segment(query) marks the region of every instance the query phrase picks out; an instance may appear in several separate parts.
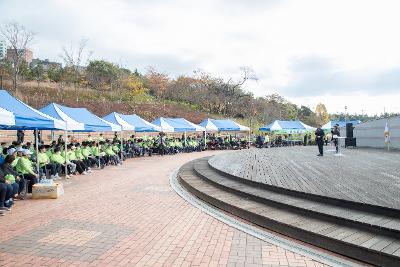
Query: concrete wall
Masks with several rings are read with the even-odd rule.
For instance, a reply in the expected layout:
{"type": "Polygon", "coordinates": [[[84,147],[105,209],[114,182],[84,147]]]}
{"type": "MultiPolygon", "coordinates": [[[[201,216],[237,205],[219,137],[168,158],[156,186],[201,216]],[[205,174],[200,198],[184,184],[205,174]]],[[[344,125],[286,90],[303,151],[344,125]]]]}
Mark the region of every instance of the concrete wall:
{"type": "MultiPolygon", "coordinates": [[[[354,130],[354,135],[357,139],[357,146],[362,147],[367,147],[382,148],[387,147],[384,141],[384,132],[385,126],[387,119],[380,119],[357,125],[354,130]]],[[[400,117],[395,117],[388,120],[390,136],[390,146],[394,148],[400,149],[400,117]]]]}

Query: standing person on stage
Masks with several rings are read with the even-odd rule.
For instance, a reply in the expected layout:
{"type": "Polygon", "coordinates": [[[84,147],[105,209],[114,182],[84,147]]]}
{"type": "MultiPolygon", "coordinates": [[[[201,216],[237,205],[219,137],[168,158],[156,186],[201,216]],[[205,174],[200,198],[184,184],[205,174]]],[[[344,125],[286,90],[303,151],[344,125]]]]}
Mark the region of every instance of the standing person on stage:
{"type": "Polygon", "coordinates": [[[324,138],[325,133],[324,132],[321,128],[323,126],[319,125],[315,132],[316,140],[316,142],[318,146],[319,152],[318,156],[323,156],[323,152],[324,138]]]}
{"type": "Polygon", "coordinates": [[[337,154],[338,152],[338,140],[337,136],[338,137],[340,137],[339,124],[336,124],[332,130],[331,132],[332,134],[332,139],[335,145],[336,151],[337,154]],[[335,138],[334,136],[335,136],[337,137],[335,138]]]}

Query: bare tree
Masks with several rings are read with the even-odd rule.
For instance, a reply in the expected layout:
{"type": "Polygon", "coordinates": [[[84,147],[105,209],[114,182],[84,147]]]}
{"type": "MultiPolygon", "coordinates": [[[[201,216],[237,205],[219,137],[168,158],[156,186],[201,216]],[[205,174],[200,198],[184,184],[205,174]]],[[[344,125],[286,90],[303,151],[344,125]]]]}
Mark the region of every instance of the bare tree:
{"type": "Polygon", "coordinates": [[[243,92],[242,87],[247,81],[251,80],[258,81],[258,79],[253,69],[247,66],[244,66],[240,68],[243,73],[241,78],[239,80],[235,81],[231,78],[225,83],[224,84],[225,89],[224,102],[224,114],[227,115],[231,113],[232,109],[232,108],[242,97],[246,97],[248,95],[244,93],[243,92]]]}
{"type": "MultiPolygon", "coordinates": [[[[73,84],[76,96],[76,101],[79,101],[79,96],[78,92],[79,86],[82,70],[82,63],[84,59],[84,53],[88,40],[89,39],[81,39],[77,49],[74,49],[72,44],[68,47],[62,47],[62,53],[60,56],[64,62],[65,67],[69,82],[73,84]]],[[[91,51],[86,55],[87,61],[91,57],[92,53],[91,51]]]]}
{"type": "Polygon", "coordinates": [[[12,50],[11,57],[10,59],[12,64],[12,75],[13,89],[16,95],[18,95],[18,77],[20,70],[20,66],[24,59],[23,57],[29,44],[31,43],[34,37],[34,33],[28,30],[23,26],[16,22],[11,22],[3,25],[0,29],[0,33],[3,37],[9,44],[12,50]]]}

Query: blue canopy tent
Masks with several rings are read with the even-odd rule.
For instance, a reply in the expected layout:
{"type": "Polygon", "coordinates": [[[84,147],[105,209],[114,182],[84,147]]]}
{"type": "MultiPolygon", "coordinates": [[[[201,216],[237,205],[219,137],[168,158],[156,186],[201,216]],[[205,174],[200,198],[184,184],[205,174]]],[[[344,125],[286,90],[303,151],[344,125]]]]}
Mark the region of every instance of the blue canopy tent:
{"type": "MultiPolygon", "coordinates": [[[[24,103],[18,99],[14,97],[5,90],[0,90],[0,129],[11,130],[35,130],[35,138],[36,154],[38,154],[38,130],[65,130],[66,128],[65,122],[58,120],[40,112],[24,103]]],[[[36,164],[37,171],[39,174],[39,164],[37,159],[36,164]]]]}
{"type": "Polygon", "coordinates": [[[183,118],[175,118],[172,120],[178,121],[176,122],[181,122],[185,124],[189,125],[195,128],[194,132],[203,132],[207,130],[203,127],[199,125],[193,123],[183,118]]]}
{"type": "Polygon", "coordinates": [[[188,123],[181,120],[182,119],[167,118],[159,117],[151,123],[159,127],[160,127],[162,132],[174,133],[177,132],[195,132],[197,128],[188,123]]]}
{"type": "Polygon", "coordinates": [[[111,123],[113,123],[121,126],[122,130],[125,131],[133,131],[135,130],[135,126],[131,124],[130,124],[121,117],[122,114],[119,114],[115,112],[113,112],[102,118],[105,120],[111,123]]]}
{"type": "Polygon", "coordinates": [[[287,121],[275,120],[275,121],[268,125],[259,128],[260,131],[282,132],[287,133],[302,133],[316,129],[312,127],[308,125],[307,125],[300,121],[287,121]]]}
{"type": "Polygon", "coordinates": [[[39,110],[44,113],[66,122],[68,131],[79,132],[102,132],[121,131],[121,126],[108,122],[100,118],[89,111],[85,108],[73,108],[60,105],[55,103],[52,103],[47,106],[39,110]]]}
{"type": "Polygon", "coordinates": [[[224,120],[220,120],[212,119],[208,118],[208,119],[203,120],[199,125],[203,127],[209,132],[213,132],[226,131],[230,132],[231,131],[239,131],[237,132],[244,131],[248,131],[248,138],[249,148],[250,146],[250,128],[246,126],[241,125],[231,120],[226,119],[224,120]]]}
{"type": "Polygon", "coordinates": [[[19,100],[14,97],[5,90],[0,90],[0,100],[1,98],[0,107],[3,110],[2,115],[4,122],[4,114],[8,114],[8,123],[0,123],[2,129],[13,130],[65,130],[66,127],[65,122],[58,120],[39,111],[31,107],[19,100]]]}
{"type": "MultiPolygon", "coordinates": [[[[169,120],[177,124],[180,124],[185,125],[189,128],[191,128],[190,130],[184,131],[184,142],[186,146],[187,136],[187,132],[206,132],[205,128],[199,125],[197,125],[183,118],[170,118],[169,120]]],[[[204,135],[204,144],[206,144],[206,139],[204,135]]]]}
{"type": "MultiPolygon", "coordinates": [[[[148,132],[156,132],[160,130],[158,126],[152,124],[138,116],[134,114],[130,115],[126,115],[113,112],[102,118],[107,121],[119,125],[120,125],[123,131],[148,132]]],[[[123,149],[123,142],[122,131],[121,133],[121,138],[122,140],[121,143],[123,149]]],[[[122,154],[122,150],[121,148],[121,152],[122,154]]]]}
{"type": "Polygon", "coordinates": [[[135,132],[159,132],[161,131],[160,127],[145,120],[136,114],[126,115],[121,114],[121,116],[124,120],[133,125],[134,125],[135,129],[135,132]]]}
{"type": "Polygon", "coordinates": [[[352,123],[353,125],[354,126],[362,122],[358,120],[342,121],[332,120],[330,121],[324,125],[322,127],[323,130],[330,130],[337,124],[338,124],[340,128],[345,127],[347,123],[352,123]]]}
{"type": "Polygon", "coordinates": [[[129,115],[120,114],[115,112],[113,112],[103,118],[107,121],[121,125],[124,131],[125,130],[129,130],[137,132],[158,132],[162,130],[157,126],[147,121],[135,114],[129,115]]]}
{"type": "MultiPolygon", "coordinates": [[[[42,112],[55,117],[66,122],[67,128],[65,132],[65,140],[67,140],[67,131],[78,132],[100,132],[121,131],[121,126],[108,122],[100,118],[89,111],[85,108],[73,108],[60,105],[55,103],[52,103],[47,106],[41,109],[42,112]]],[[[67,151],[67,142],[65,142],[65,151],[67,151]]],[[[100,157],[99,159],[99,167],[100,165],[100,157]]],[[[67,173],[67,170],[64,171],[67,173]]]]}
{"type": "Polygon", "coordinates": [[[231,120],[226,120],[228,119],[223,120],[209,119],[204,119],[199,125],[203,127],[208,131],[250,131],[250,128],[239,124],[231,120]]]}

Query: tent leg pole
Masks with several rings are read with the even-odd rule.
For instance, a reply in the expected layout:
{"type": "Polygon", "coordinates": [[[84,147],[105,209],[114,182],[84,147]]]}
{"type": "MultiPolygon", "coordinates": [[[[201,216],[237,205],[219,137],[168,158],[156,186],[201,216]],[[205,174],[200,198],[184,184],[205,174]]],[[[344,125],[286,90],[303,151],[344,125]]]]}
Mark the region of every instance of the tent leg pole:
{"type": "Polygon", "coordinates": [[[98,161],[98,165],[100,170],[101,168],[101,155],[100,142],[96,143],[98,144],[98,156],[99,154],[98,159],[99,157],[98,161]]]}
{"type": "Polygon", "coordinates": [[[39,149],[37,148],[39,148],[38,141],[38,129],[36,129],[35,132],[35,142],[36,158],[36,165],[37,173],[39,176],[40,179],[40,170],[38,156],[39,149]]]}
{"type": "Polygon", "coordinates": [[[65,175],[66,179],[68,176],[68,172],[67,157],[68,159],[67,154],[67,144],[68,146],[67,142],[68,134],[66,130],[64,134],[65,136],[64,146],[65,154],[65,175]]]}
{"type": "Polygon", "coordinates": [[[248,146],[249,150],[251,146],[251,139],[250,141],[251,137],[251,131],[249,131],[248,138],[248,146]]]}
{"type": "Polygon", "coordinates": [[[204,146],[206,149],[207,143],[207,132],[205,129],[204,134],[204,146]]]}
{"type": "Polygon", "coordinates": [[[121,161],[121,165],[123,162],[123,132],[121,129],[121,136],[120,134],[121,144],[120,151],[121,161]]]}
{"type": "Polygon", "coordinates": [[[187,145],[187,139],[186,130],[184,133],[184,148],[186,151],[187,145]]]}

